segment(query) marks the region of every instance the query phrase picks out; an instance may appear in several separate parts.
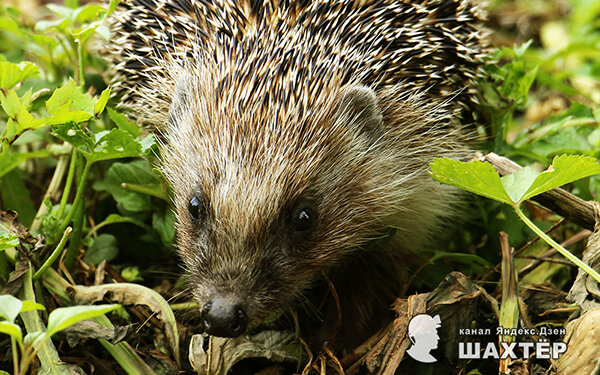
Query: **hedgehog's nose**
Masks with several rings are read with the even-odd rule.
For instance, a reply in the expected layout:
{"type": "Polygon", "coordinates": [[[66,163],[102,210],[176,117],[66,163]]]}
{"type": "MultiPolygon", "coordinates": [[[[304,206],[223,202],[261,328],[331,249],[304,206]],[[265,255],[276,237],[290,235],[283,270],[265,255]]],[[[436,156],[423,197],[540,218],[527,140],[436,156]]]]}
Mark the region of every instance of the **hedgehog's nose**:
{"type": "Polygon", "coordinates": [[[248,322],[247,317],[242,308],[239,304],[229,302],[227,299],[217,297],[205,305],[202,310],[202,314],[205,327],[205,332],[211,335],[225,337],[236,337],[245,332],[248,322]]]}

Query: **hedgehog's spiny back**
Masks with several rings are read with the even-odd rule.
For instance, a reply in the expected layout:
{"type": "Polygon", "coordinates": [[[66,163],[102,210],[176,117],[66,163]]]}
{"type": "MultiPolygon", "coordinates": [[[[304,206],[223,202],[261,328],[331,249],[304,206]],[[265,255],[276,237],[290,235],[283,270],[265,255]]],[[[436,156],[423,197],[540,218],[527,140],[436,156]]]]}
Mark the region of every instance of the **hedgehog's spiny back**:
{"type": "Polygon", "coordinates": [[[197,70],[199,64],[209,65],[218,80],[214,85],[226,99],[234,99],[240,110],[249,110],[259,102],[270,108],[294,106],[301,111],[311,107],[321,96],[330,94],[327,84],[333,78],[340,83],[361,83],[376,89],[382,86],[396,86],[405,92],[411,90],[426,92],[429,99],[441,103],[450,98],[457,104],[464,104],[471,100],[468,89],[457,94],[457,88],[470,87],[478,69],[483,52],[482,33],[479,28],[480,12],[474,1],[427,0],[414,5],[407,1],[270,1],[124,0],[113,17],[113,29],[117,35],[109,48],[114,60],[114,89],[123,96],[123,102],[134,109],[141,121],[161,126],[165,119],[161,114],[167,111],[171,98],[174,73],[165,68],[174,61],[190,70],[197,70]]]}

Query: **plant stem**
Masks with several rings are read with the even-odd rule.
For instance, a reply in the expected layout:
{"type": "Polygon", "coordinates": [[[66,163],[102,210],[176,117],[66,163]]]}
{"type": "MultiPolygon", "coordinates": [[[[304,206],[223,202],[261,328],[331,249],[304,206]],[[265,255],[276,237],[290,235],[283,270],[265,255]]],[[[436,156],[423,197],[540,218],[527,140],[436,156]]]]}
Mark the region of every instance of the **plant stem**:
{"type": "MultiPolygon", "coordinates": [[[[41,372],[45,371],[49,373],[56,374],[65,373],[66,369],[65,365],[61,363],[58,353],[52,342],[46,338],[37,343],[37,346],[32,353],[28,351],[24,350],[21,359],[21,363],[20,374],[26,374],[28,369],[36,354],[41,362],[41,372]]],[[[29,311],[21,312],[20,315],[28,333],[40,331],[45,332],[46,328],[40,317],[38,310],[31,310],[29,311]]],[[[36,301],[33,285],[32,276],[32,271],[31,267],[25,274],[23,278],[23,286],[19,293],[19,298],[22,300],[36,301]]]]}
{"type": "Polygon", "coordinates": [[[50,183],[35,217],[30,230],[33,232],[37,232],[41,227],[42,223],[42,219],[50,208],[46,205],[45,201],[55,195],[59,188],[65,172],[69,157],[68,154],[59,157],[58,162],[53,175],[50,183]]]}
{"type": "MultiPolygon", "coordinates": [[[[61,46],[70,63],[76,68],[76,65],[77,61],[75,61],[72,55],[72,51],[69,50],[64,43],[62,38],[58,37],[57,36],[57,40],[61,46]]],[[[69,43],[71,48],[73,48],[73,44],[69,43]]],[[[64,38],[68,41],[70,40],[65,36],[64,38]]],[[[76,76],[76,80],[77,82],[77,78],[76,76]]]]}
{"type": "Polygon", "coordinates": [[[19,372],[18,359],[18,355],[16,345],[17,344],[15,339],[11,335],[11,342],[13,361],[13,370],[14,374],[18,374],[19,372]]]}
{"type": "Polygon", "coordinates": [[[79,75],[80,78],[78,84],[83,87],[84,87],[85,83],[84,66],[84,49],[82,45],[82,43],[78,38],[76,41],[77,46],[79,75]]]}
{"type": "Polygon", "coordinates": [[[153,196],[162,200],[169,202],[170,197],[166,193],[144,185],[126,183],[122,183],[121,186],[122,188],[148,195],[153,196]]]}
{"type": "Polygon", "coordinates": [[[67,226],[71,221],[76,210],[78,204],[83,198],[83,193],[86,185],[85,182],[91,166],[93,162],[87,161],[86,162],[84,169],[82,173],[79,177],[76,195],[72,204],[72,206],[67,215],[60,225],[59,232],[63,232],[67,226]]]}
{"type": "Polygon", "coordinates": [[[61,253],[72,231],[72,227],[67,227],[64,232],[62,237],[60,241],[53,252],[40,268],[33,276],[34,281],[41,277],[50,266],[54,263],[61,253]]]}
{"type": "Polygon", "coordinates": [[[61,198],[59,208],[57,215],[58,218],[62,217],[70,192],[72,185],[74,174],[78,159],[78,154],[75,148],[73,148],[67,178],[63,192],[61,198]]]}
{"type": "Polygon", "coordinates": [[[181,310],[185,310],[198,309],[198,304],[194,302],[185,302],[181,303],[171,304],[170,306],[173,311],[181,310]]]}
{"type": "Polygon", "coordinates": [[[77,206],[72,208],[75,210],[75,214],[73,217],[73,226],[74,230],[65,256],[64,262],[66,266],[71,271],[77,256],[80,242],[82,236],[85,204],[84,200],[81,200],[77,206]]]}
{"type": "Polygon", "coordinates": [[[593,269],[581,260],[555,241],[535,225],[522,211],[518,206],[513,206],[514,210],[524,223],[531,229],[541,238],[565,257],[577,266],[585,271],[589,275],[595,279],[596,281],[600,283],[600,274],[593,269]]]}
{"type": "Polygon", "coordinates": [[[0,145],[0,160],[5,156],[8,150],[9,146],[9,141],[7,140],[3,140],[0,145]]]}

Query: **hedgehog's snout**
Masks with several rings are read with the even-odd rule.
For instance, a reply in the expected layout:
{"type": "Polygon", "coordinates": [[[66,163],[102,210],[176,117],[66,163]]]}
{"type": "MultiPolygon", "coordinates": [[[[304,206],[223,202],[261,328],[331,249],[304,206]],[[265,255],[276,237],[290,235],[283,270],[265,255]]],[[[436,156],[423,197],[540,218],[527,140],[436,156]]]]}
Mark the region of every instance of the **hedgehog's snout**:
{"type": "Polygon", "coordinates": [[[220,296],[214,296],[209,302],[205,303],[202,309],[202,316],[205,332],[211,335],[223,337],[237,337],[245,332],[248,324],[248,318],[241,304],[233,298],[220,296]]]}

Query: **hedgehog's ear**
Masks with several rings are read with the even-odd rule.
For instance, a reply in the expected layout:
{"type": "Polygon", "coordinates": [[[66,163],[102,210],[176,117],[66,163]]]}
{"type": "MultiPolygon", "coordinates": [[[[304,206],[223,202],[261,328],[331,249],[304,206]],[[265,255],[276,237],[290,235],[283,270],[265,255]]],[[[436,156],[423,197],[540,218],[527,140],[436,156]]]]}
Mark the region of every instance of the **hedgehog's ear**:
{"type": "Polygon", "coordinates": [[[178,123],[181,118],[189,107],[190,104],[196,91],[195,90],[193,78],[191,74],[183,74],[176,79],[171,100],[171,103],[168,115],[168,122],[173,125],[178,123]]]}
{"type": "Polygon", "coordinates": [[[360,131],[374,141],[383,134],[383,116],[382,111],[375,93],[371,88],[360,85],[352,86],[343,91],[341,95],[341,102],[339,107],[340,115],[346,118],[350,122],[350,126],[358,127],[360,131]]]}

